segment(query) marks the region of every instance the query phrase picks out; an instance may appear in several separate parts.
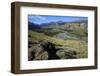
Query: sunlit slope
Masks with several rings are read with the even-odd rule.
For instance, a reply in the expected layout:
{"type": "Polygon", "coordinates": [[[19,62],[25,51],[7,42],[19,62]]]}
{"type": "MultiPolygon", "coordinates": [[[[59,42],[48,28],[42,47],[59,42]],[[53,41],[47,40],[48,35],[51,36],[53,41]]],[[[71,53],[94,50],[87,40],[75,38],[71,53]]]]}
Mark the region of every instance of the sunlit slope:
{"type": "Polygon", "coordinates": [[[86,58],[87,56],[87,46],[86,42],[85,42],[78,40],[65,40],[52,37],[45,35],[46,34],[36,32],[29,30],[29,34],[30,38],[29,36],[29,41],[35,41],[33,40],[42,41],[46,41],[51,42],[58,46],[62,46],[72,48],[76,50],[78,54],[79,58],[86,58]]]}

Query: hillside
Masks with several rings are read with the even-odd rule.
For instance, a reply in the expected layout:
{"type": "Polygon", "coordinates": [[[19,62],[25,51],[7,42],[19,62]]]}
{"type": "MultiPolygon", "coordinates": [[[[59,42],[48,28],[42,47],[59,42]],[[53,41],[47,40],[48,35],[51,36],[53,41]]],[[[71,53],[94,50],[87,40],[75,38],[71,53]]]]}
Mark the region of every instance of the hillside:
{"type": "Polygon", "coordinates": [[[29,25],[29,30],[32,30],[37,32],[41,32],[47,35],[52,36],[58,35],[62,33],[68,33],[68,37],[69,35],[71,40],[72,39],[74,38],[75,39],[79,39],[87,41],[87,38],[86,38],[88,34],[88,26],[87,28],[88,22],[85,20],[79,20],[81,21],[71,22],[61,22],[63,21],[51,22],[47,23],[37,24],[29,22],[28,27],[29,25]]]}
{"type": "MultiPolygon", "coordinates": [[[[65,40],[54,37],[48,36],[43,33],[33,32],[35,31],[29,30],[29,42],[31,42],[31,44],[28,44],[32,47],[29,47],[29,53],[33,50],[36,52],[34,49],[35,48],[40,48],[41,50],[40,46],[41,48],[40,43],[43,42],[50,42],[56,45],[54,46],[57,48],[59,48],[58,53],[57,51],[58,56],[62,59],[67,58],[65,59],[70,58],[68,59],[75,58],[86,58],[87,56],[87,43],[83,41],[77,40],[65,40]],[[74,58],[73,52],[77,53],[77,54],[74,58]],[[36,46],[34,45],[37,44],[36,46]]],[[[42,59],[47,58],[47,53],[42,51],[43,55],[44,56],[46,56],[42,59]]],[[[39,51],[40,53],[40,50],[39,51]]],[[[41,58],[40,59],[41,61],[41,58]]]]}
{"type": "Polygon", "coordinates": [[[44,23],[39,24],[37,23],[28,22],[28,46],[29,54],[28,52],[29,56],[28,59],[31,60],[44,60],[61,59],[72,59],[87,58],[88,50],[87,52],[88,40],[88,29],[87,31],[88,27],[87,28],[88,23],[87,20],[77,20],[79,21],[70,22],[56,21],[44,23]]]}

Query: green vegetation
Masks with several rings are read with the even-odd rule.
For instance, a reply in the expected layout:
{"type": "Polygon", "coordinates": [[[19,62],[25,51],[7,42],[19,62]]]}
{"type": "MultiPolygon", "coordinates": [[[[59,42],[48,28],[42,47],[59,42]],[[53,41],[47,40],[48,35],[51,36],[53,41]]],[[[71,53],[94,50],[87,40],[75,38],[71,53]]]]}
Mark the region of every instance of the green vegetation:
{"type": "Polygon", "coordinates": [[[40,60],[61,59],[72,59],[87,58],[88,56],[88,34],[87,25],[87,21],[73,22],[61,22],[57,21],[59,22],[55,22],[40,24],[40,25],[32,23],[29,23],[28,38],[28,51],[29,49],[28,56],[29,56],[28,59],[31,60],[40,60]]]}
{"type": "Polygon", "coordinates": [[[65,40],[52,37],[48,36],[43,33],[41,33],[35,32],[30,30],[29,33],[29,41],[33,42],[38,41],[39,42],[43,41],[50,42],[55,44],[57,48],[63,48],[63,49],[58,51],[57,53],[59,56],[60,57],[62,58],[60,59],[64,58],[68,59],[69,57],[67,56],[72,54],[73,56],[73,53],[69,53],[75,51],[77,54],[76,58],[86,58],[87,56],[87,43],[83,41],[79,40],[65,40]]]}

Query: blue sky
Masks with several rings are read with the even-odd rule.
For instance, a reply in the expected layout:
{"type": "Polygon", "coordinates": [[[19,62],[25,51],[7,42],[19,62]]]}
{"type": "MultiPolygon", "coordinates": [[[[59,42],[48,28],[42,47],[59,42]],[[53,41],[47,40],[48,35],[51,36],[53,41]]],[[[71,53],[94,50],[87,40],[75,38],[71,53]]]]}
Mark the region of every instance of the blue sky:
{"type": "Polygon", "coordinates": [[[71,16],[57,16],[43,15],[28,15],[28,21],[31,22],[38,24],[51,22],[55,22],[59,21],[70,22],[80,20],[88,20],[88,18],[87,17],[83,17],[71,16]]]}

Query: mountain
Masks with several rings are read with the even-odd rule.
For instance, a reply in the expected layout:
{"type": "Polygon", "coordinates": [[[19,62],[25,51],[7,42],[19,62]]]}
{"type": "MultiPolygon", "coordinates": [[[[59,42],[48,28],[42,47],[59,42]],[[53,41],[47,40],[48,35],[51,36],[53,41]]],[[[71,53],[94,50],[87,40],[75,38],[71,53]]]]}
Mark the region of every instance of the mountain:
{"type": "Polygon", "coordinates": [[[67,22],[60,21],[54,22],[44,23],[40,24],[41,26],[41,28],[46,29],[50,28],[49,29],[57,28],[65,30],[72,30],[83,29],[87,29],[87,22],[88,24],[87,20],[77,20],[79,21],[67,22]]]}
{"type": "Polygon", "coordinates": [[[41,29],[41,26],[37,24],[30,22],[28,22],[28,28],[32,30],[37,29],[41,29]]]}
{"type": "MultiPolygon", "coordinates": [[[[87,52],[88,32],[87,26],[88,24],[87,25],[88,22],[84,20],[78,20],[80,21],[70,22],[65,22],[61,21],[53,22],[38,24],[39,23],[35,24],[37,23],[28,22],[28,28],[29,26],[28,33],[28,51],[29,49],[28,54],[28,60],[44,60],[48,59],[49,53],[45,52],[48,51],[47,48],[45,51],[43,48],[41,44],[49,45],[47,44],[46,43],[54,44],[54,47],[57,48],[57,53],[56,53],[59,57],[60,59],[64,59],[81,58],[87,58],[88,55],[87,52]]],[[[49,51],[50,49],[51,51],[51,47],[49,44],[50,48],[49,51]]]]}
{"type": "Polygon", "coordinates": [[[86,29],[87,27],[88,21],[86,20],[76,20],[78,21],[66,22],[63,21],[51,22],[38,24],[30,22],[28,22],[29,28],[30,29],[47,29],[50,28],[48,29],[57,28],[67,30],[73,30],[82,29],[86,29]]]}
{"type": "Polygon", "coordinates": [[[88,20],[79,20],[71,22],[72,23],[88,23],[88,20]]]}

